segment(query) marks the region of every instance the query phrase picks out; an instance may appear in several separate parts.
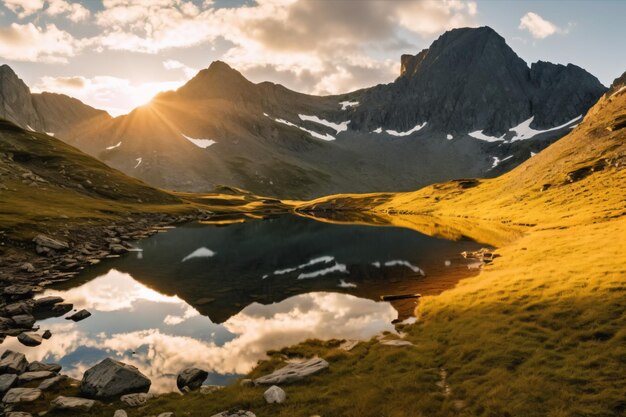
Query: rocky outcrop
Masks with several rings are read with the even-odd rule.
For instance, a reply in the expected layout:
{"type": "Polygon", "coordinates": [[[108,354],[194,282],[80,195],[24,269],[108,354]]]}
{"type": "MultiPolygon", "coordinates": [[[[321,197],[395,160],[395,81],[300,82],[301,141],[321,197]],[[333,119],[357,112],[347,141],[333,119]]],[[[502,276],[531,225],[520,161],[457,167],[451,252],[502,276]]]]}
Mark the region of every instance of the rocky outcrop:
{"type": "Polygon", "coordinates": [[[277,403],[283,403],[286,399],[286,392],[281,388],[275,385],[273,385],[264,392],[264,398],[268,404],[277,403]]]}
{"type": "Polygon", "coordinates": [[[291,363],[282,368],[279,369],[268,375],[258,378],[253,381],[257,384],[278,384],[291,383],[299,380],[328,368],[329,363],[323,359],[315,357],[300,363],[291,363]]]}
{"type": "Polygon", "coordinates": [[[38,400],[42,395],[42,391],[36,388],[12,388],[3,396],[2,402],[6,404],[14,404],[32,402],[38,400]]]}
{"type": "Polygon", "coordinates": [[[82,379],[80,387],[81,394],[85,395],[86,397],[98,399],[107,399],[130,393],[140,393],[147,392],[152,382],[135,367],[107,358],[85,372],[82,379]]]}
{"type": "Polygon", "coordinates": [[[25,372],[28,366],[28,362],[24,354],[16,352],[10,350],[6,350],[0,358],[0,373],[19,374],[25,372]]]}
{"type": "Polygon", "coordinates": [[[208,376],[208,372],[197,368],[187,368],[182,371],[178,374],[176,383],[178,388],[181,392],[185,392],[187,390],[195,390],[199,388],[208,376]]]}
{"type": "Polygon", "coordinates": [[[76,397],[57,396],[51,403],[52,409],[64,410],[77,412],[78,411],[90,411],[96,402],[93,400],[76,397]]]}

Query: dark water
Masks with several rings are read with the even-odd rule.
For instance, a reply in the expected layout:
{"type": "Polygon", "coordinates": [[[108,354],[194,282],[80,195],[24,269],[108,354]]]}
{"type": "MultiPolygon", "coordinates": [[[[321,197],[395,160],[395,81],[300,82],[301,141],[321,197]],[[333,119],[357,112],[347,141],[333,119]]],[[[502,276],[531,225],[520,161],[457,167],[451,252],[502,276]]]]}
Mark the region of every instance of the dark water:
{"type": "Polygon", "coordinates": [[[156,235],[138,244],[138,251],[101,263],[73,281],[46,291],[45,295],[60,295],[77,308],[86,308],[94,315],[78,324],[57,317],[40,322],[41,327],[52,331],[53,337],[36,348],[23,347],[13,338],[5,342],[6,347],[24,351],[30,360],[54,361],[63,364],[66,373],[78,377],[89,367],[108,356],[133,364],[153,380],[153,392],[174,390],[177,371],[189,366],[196,366],[212,371],[207,383],[222,384],[251,369],[267,350],[276,349],[312,338],[366,339],[382,331],[393,331],[392,321],[410,319],[415,306],[415,299],[392,304],[379,301],[382,294],[415,293],[434,294],[452,286],[459,279],[473,273],[459,252],[480,248],[479,244],[469,241],[445,241],[402,228],[328,224],[294,216],[283,217],[222,226],[193,224],[156,235]]]}

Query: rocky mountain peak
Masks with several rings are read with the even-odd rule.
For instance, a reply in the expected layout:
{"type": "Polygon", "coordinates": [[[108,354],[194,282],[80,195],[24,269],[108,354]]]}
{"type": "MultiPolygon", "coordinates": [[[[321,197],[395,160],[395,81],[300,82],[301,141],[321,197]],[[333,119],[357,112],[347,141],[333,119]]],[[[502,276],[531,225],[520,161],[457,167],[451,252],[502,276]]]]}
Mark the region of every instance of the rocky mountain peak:
{"type": "Polygon", "coordinates": [[[233,97],[241,94],[250,89],[254,84],[249,81],[240,73],[222,61],[213,61],[208,68],[202,70],[186,84],[177,91],[179,95],[190,98],[208,98],[233,97]]]}

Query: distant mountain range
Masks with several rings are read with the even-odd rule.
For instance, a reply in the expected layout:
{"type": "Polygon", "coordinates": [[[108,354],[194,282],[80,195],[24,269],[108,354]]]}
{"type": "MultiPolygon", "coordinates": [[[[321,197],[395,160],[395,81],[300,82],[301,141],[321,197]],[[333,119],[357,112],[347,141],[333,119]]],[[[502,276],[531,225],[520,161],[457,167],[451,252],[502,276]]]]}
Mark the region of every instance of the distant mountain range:
{"type": "Polygon", "coordinates": [[[216,61],[179,89],[158,94],[150,103],[116,119],[67,96],[52,94],[32,94],[7,66],[0,67],[0,115],[26,128],[48,132],[111,165],[156,186],[187,191],[208,191],[219,185],[239,186],[259,194],[288,198],[309,198],[332,193],[412,190],[431,183],[462,177],[490,177],[508,171],[569,132],[607,89],[593,76],[577,66],[536,62],[529,67],[493,29],[483,27],[450,30],[419,54],[401,56],[401,74],[394,82],[335,96],[320,97],[298,93],[269,82],[254,84],[223,62],[216,61]]]}

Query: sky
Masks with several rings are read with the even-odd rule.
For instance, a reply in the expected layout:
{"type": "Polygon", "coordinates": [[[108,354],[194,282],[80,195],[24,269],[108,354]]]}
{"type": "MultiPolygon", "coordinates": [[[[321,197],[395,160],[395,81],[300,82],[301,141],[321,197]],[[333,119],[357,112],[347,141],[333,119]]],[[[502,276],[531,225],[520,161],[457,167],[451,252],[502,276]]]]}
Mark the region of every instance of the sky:
{"type": "Polygon", "coordinates": [[[530,64],[539,60],[565,64],[573,63],[588,70],[607,86],[626,70],[626,56],[624,52],[626,1],[616,0],[540,1],[504,0],[151,0],[0,0],[0,63],[9,64],[34,92],[49,91],[67,94],[117,116],[149,101],[157,92],[177,88],[215,60],[223,60],[254,82],[271,81],[305,93],[333,94],[393,81],[399,74],[401,54],[416,54],[447,30],[458,27],[490,26],[503,36],[516,53],[530,64]]]}

